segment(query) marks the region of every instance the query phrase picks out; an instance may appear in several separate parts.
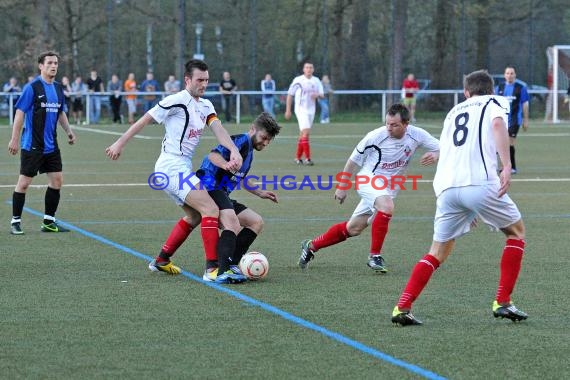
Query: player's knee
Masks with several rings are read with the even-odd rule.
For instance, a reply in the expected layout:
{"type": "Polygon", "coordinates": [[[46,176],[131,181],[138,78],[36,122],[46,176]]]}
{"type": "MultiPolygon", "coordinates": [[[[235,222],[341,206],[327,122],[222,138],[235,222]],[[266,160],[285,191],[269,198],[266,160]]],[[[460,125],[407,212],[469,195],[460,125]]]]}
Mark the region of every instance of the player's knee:
{"type": "Polygon", "coordinates": [[[264,222],[262,218],[260,217],[255,219],[247,226],[247,227],[254,231],[256,234],[260,234],[263,230],[264,226],[264,222]]]}

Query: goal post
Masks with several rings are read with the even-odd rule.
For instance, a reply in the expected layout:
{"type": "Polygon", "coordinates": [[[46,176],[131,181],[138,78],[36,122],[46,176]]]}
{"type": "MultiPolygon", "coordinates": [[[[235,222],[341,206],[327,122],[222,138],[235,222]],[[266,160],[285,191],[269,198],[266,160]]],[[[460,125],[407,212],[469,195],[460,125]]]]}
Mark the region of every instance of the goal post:
{"type": "Polygon", "coordinates": [[[555,45],[547,48],[548,66],[549,75],[552,75],[552,82],[549,86],[550,93],[548,94],[547,115],[550,107],[552,111],[552,123],[560,123],[559,111],[561,95],[566,94],[570,76],[570,45],[555,45]]]}

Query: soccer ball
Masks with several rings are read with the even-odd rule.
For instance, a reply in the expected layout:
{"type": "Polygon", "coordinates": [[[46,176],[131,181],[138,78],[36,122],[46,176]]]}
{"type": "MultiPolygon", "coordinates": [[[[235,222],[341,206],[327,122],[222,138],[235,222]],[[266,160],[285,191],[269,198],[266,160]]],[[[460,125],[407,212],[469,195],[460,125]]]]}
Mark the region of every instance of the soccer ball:
{"type": "Polygon", "coordinates": [[[244,255],[241,259],[239,263],[239,267],[243,274],[250,280],[256,280],[264,278],[267,275],[269,268],[268,260],[262,253],[258,252],[249,252],[244,255]]]}

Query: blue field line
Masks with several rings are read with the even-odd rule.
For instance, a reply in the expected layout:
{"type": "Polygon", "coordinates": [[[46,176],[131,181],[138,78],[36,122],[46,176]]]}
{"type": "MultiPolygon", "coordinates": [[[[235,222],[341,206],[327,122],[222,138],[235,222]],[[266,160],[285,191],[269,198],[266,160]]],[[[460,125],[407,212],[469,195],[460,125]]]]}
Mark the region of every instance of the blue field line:
{"type": "MultiPolygon", "coordinates": [[[[183,270],[181,274],[190,279],[208,286],[216,290],[236,298],[251,305],[277,315],[289,321],[308,329],[312,330],[348,346],[386,362],[428,379],[436,379],[440,380],[446,378],[435,373],[401,360],[335,332],[291,314],[276,307],[243,294],[215,283],[205,281],[199,276],[183,270]]],[[[146,261],[151,261],[153,258],[125,246],[93,233],[58,219],[58,223],[67,228],[99,242],[105,244],[146,261]]],[[[43,217],[44,213],[25,207],[24,210],[29,213],[39,217],[43,217]]]]}

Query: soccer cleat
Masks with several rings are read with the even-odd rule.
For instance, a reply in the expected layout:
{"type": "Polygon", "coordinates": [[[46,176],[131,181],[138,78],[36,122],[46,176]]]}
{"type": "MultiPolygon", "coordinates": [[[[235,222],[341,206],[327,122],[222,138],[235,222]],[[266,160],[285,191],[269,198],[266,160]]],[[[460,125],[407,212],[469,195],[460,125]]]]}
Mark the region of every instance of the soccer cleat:
{"type": "Polygon", "coordinates": [[[218,273],[218,268],[208,268],[210,269],[206,269],[202,278],[204,281],[213,282],[216,280],[218,273]]]}
{"type": "Polygon", "coordinates": [[[243,275],[242,271],[241,270],[238,265],[230,265],[230,270],[236,274],[243,275]]]}
{"type": "Polygon", "coordinates": [[[176,275],[181,273],[181,268],[175,265],[170,261],[167,262],[163,264],[157,264],[157,260],[153,259],[148,265],[149,269],[154,272],[158,272],[159,271],[167,273],[172,275],[176,275]]]}
{"type": "Polygon", "coordinates": [[[400,324],[401,326],[416,325],[422,325],[422,322],[414,317],[410,311],[408,311],[404,312],[399,310],[398,306],[395,306],[392,313],[392,317],[391,319],[392,323],[396,324],[400,324]]]}
{"type": "Polygon", "coordinates": [[[517,174],[518,172],[519,171],[515,168],[512,168],[511,170],[511,174],[517,174]]]}
{"type": "Polygon", "coordinates": [[[298,159],[296,159],[294,160],[295,164],[300,165],[304,164],[303,163],[302,160],[298,159]]]}
{"type": "Polygon", "coordinates": [[[312,166],[314,165],[314,162],[310,159],[305,159],[303,163],[305,164],[303,165],[312,166]]]}
{"type": "Polygon", "coordinates": [[[65,232],[69,232],[69,230],[61,226],[59,226],[56,222],[52,222],[48,224],[42,223],[41,227],[41,231],[44,232],[51,232],[58,233],[65,232]]]}
{"type": "Polygon", "coordinates": [[[310,246],[311,240],[307,239],[308,240],[304,240],[301,244],[301,255],[299,259],[298,264],[301,269],[305,269],[310,261],[314,258],[314,253],[310,248],[310,246]]]}
{"type": "Polygon", "coordinates": [[[240,274],[234,273],[231,269],[217,276],[215,280],[216,283],[225,284],[237,284],[245,282],[248,279],[242,274],[240,274]]]}
{"type": "Polygon", "coordinates": [[[21,223],[20,222],[16,222],[11,224],[11,228],[10,233],[13,235],[23,235],[24,233],[24,232],[21,227],[21,223]]]}
{"type": "Polygon", "coordinates": [[[511,303],[507,306],[502,306],[495,300],[492,307],[493,311],[494,318],[507,318],[515,322],[528,319],[528,315],[520,310],[519,310],[511,303]]]}
{"type": "Polygon", "coordinates": [[[371,255],[366,265],[376,272],[382,273],[386,273],[388,272],[385,266],[385,262],[382,256],[383,255],[371,255]]]}

